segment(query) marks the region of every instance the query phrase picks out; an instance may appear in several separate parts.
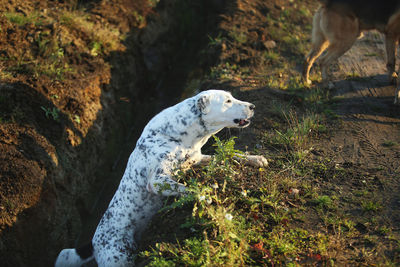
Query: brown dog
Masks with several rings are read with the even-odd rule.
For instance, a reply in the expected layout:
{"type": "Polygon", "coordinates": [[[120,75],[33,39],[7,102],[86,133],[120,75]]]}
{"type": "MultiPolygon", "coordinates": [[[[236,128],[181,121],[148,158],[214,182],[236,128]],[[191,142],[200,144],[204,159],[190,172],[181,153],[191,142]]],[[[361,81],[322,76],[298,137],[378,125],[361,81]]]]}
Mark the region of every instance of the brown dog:
{"type": "Polygon", "coordinates": [[[309,74],[311,67],[316,59],[326,50],[326,54],[321,57],[320,62],[323,82],[328,80],[328,69],[330,65],[352,47],[355,41],[361,36],[363,31],[375,29],[385,34],[387,61],[387,68],[390,81],[395,84],[397,77],[397,87],[395,95],[395,103],[399,103],[400,93],[400,79],[395,71],[395,62],[396,50],[400,35],[400,0],[319,0],[322,4],[315,14],[313,19],[312,38],[312,46],[311,50],[307,56],[303,68],[303,80],[310,85],[309,74]]]}

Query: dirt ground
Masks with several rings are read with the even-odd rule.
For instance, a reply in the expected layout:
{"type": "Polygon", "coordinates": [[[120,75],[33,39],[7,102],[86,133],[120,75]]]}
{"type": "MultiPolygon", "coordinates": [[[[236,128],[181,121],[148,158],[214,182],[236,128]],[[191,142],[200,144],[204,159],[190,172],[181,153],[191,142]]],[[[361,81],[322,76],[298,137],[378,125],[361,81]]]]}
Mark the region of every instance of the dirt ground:
{"type": "MultiPolygon", "coordinates": [[[[237,145],[239,149],[262,153],[271,158],[271,169],[276,168],[278,160],[286,151],[270,145],[267,137],[286,122],[274,108],[275,103],[290,105],[301,114],[308,108],[303,98],[282,84],[288,84],[299,75],[300,66],[309,45],[312,15],[318,6],[318,1],[308,0],[298,4],[290,0],[248,0],[226,1],[221,0],[197,1],[160,1],[156,7],[149,4],[159,1],[57,1],[27,1],[12,0],[0,3],[0,109],[0,261],[6,266],[51,266],[60,248],[75,246],[89,240],[122,175],[127,158],[147,120],[164,107],[176,102],[200,89],[219,88],[232,91],[238,98],[253,102],[257,108],[252,126],[243,130],[223,131],[221,137],[238,136],[237,145]],[[34,19],[25,23],[11,20],[14,13],[34,19]],[[98,33],[102,29],[117,42],[105,42],[98,33]],[[195,25],[203,25],[196,32],[190,29],[195,25]],[[285,29],[287,20],[293,26],[285,29]]],[[[315,179],[314,185],[327,194],[334,191],[339,195],[340,208],[355,221],[360,233],[373,235],[383,225],[389,228],[394,236],[400,236],[400,107],[392,104],[394,97],[394,87],[389,85],[385,73],[384,45],[382,35],[371,31],[333,66],[334,89],[322,89],[329,94],[330,108],[336,119],[326,120],[327,131],[311,140],[309,161],[314,163],[324,161],[333,170],[340,167],[346,171],[346,175],[334,179],[326,172],[320,180],[315,179]],[[352,194],[365,189],[369,192],[367,197],[381,205],[376,224],[369,221],[366,214],[350,201],[352,194]]],[[[190,234],[184,231],[170,233],[171,225],[180,225],[186,214],[170,214],[165,217],[157,216],[143,241],[143,250],[163,240],[182,238],[190,234]]],[[[380,256],[366,258],[361,252],[366,243],[354,238],[336,256],[338,267],[357,259],[360,266],[380,256]]],[[[394,262],[399,262],[398,248],[380,235],[373,246],[375,252],[384,254],[394,262]]],[[[315,214],[311,213],[304,223],[317,231],[323,226],[315,214]]],[[[318,84],[310,88],[310,92],[319,90],[318,84]]]]}

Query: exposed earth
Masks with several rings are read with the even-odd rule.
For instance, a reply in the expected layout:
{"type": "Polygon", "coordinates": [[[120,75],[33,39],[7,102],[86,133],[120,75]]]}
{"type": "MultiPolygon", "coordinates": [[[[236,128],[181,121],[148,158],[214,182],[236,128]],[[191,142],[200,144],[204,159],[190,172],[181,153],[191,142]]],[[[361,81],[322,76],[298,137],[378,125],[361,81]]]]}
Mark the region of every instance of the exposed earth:
{"type": "MultiPolygon", "coordinates": [[[[310,199],[293,203],[304,216],[285,224],[302,227],[310,232],[327,234],[330,245],[322,259],[306,255],[296,265],[321,266],[325,265],[396,266],[400,261],[400,107],[393,104],[395,88],[389,84],[386,76],[383,38],[379,33],[369,32],[333,66],[334,88],[329,90],[318,83],[320,76],[317,65],[312,72],[313,87],[307,88],[300,81],[300,71],[303,58],[309,47],[312,16],[318,6],[318,1],[309,0],[298,3],[292,0],[248,0],[226,1],[222,0],[58,1],[31,1],[9,0],[0,3],[0,259],[1,266],[51,266],[61,248],[78,246],[90,240],[98,221],[117,187],[129,155],[146,122],[162,109],[200,90],[218,88],[232,91],[237,98],[256,104],[256,114],[251,126],[243,130],[226,130],[219,135],[221,139],[236,136],[237,149],[265,155],[270,161],[270,172],[279,177],[307,181],[314,191],[333,200],[335,207],[321,214],[310,199]],[[283,134],[295,129],[305,117],[311,115],[318,123],[318,130],[312,130],[304,140],[282,142],[283,134]],[[353,233],[343,238],[326,219],[333,214],[352,222],[353,233]]],[[[192,233],[179,227],[188,215],[188,210],[157,215],[145,236],[140,248],[143,252],[160,242],[182,240],[192,233]]],[[[249,176],[243,185],[249,188],[258,187],[259,176],[249,176]]],[[[262,258],[260,265],[289,265],[284,260],[278,264],[275,259],[262,258]]],[[[144,265],[150,259],[138,258],[139,265],[144,265]]],[[[213,148],[207,145],[204,152],[213,153],[213,148]]],[[[252,169],[242,168],[243,172],[252,173],[252,169]]]]}

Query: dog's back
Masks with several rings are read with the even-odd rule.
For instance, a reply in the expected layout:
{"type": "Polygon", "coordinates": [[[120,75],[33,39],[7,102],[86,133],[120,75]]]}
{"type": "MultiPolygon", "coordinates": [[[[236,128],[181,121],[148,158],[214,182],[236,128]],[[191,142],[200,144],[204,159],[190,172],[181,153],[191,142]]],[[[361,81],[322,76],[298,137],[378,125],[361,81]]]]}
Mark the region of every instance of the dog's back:
{"type": "Polygon", "coordinates": [[[399,11],[400,7],[400,0],[319,0],[325,7],[329,9],[334,10],[342,14],[352,14],[360,19],[363,24],[374,26],[375,25],[386,25],[390,17],[394,14],[399,11]]]}

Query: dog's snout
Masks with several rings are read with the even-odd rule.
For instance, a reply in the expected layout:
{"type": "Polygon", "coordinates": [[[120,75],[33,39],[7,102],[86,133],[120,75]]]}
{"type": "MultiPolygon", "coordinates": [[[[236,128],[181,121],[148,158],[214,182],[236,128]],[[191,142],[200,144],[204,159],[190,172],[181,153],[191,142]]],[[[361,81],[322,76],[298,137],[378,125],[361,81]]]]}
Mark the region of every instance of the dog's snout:
{"type": "Polygon", "coordinates": [[[254,104],[250,104],[249,107],[250,110],[254,110],[255,109],[255,105],[254,104]]]}

